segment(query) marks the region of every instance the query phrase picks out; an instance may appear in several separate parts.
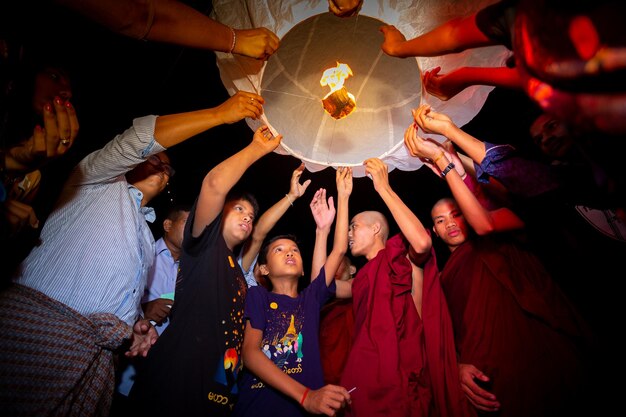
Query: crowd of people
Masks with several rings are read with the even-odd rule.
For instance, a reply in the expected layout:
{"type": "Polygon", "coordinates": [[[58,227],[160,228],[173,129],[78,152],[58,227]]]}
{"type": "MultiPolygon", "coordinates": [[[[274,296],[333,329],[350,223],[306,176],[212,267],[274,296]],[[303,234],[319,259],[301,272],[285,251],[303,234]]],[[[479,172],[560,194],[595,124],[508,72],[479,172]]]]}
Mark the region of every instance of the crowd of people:
{"type": "MultiPolygon", "coordinates": [[[[612,253],[626,253],[624,176],[616,164],[624,147],[619,139],[593,127],[557,117],[537,105],[537,119],[527,127],[527,144],[520,147],[504,138],[478,139],[426,104],[407,114],[404,141],[408,154],[423,161],[437,186],[397,184],[384,162],[374,156],[362,162],[368,177],[355,180],[349,167],[335,167],[330,183],[296,165],[283,181],[267,169],[288,159],[274,153],[283,136],[262,124],[245,143],[229,138],[245,118],[261,119],[265,98],[246,90],[193,107],[166,102],[143,114],[132,110],[132,91],[121,92],[101,108],[80,107],[89,91],[79,91],[89,69],[76,56],[69,67],[52,55],[38,56],[51,39],[32,39],[19,30],[0,34],[3,95],[0,153],[1,192],[0,371],[0,415],[79,415],[290,416],[556,416],[601,412],[611,406],[599,381],[610,376],[614,350],[607,345],[615,331],[611,296],[605,286],[591,282],[607,269],[588,259],[561,259],[547,242],[561,245],[557,253],[584,253],[589,243],[562,224],[547,231],[548,225],[564,221],[563,212],[573,212],[612,253]],[[177,169],[195,174],[194,184],[183,184],[189,201],[176,201],[184,187],[175,181],[177,169]],[[200,142],[205,153],[182,160],[180,150],[200,142]],[[127,127],[112,131],[107,121],[127,117],[127,127]],[[592,220],[594,211],[607,216],[606,225],[592,220]],[[430,216],[413,208],[417,199],[430,216]],[[269,160],[262,172],[254,168],[269,160]]],[[[280,47],[280,39],[267,28],[230,28],[181,1],[163,0],[101,2],[69,0],[45,3],[67,19],[80,19],[135,51],[153,45],[232,53],[266,61],[280,47]]],[[[503,0],[471,16],[453,21],[408,42],[395,26],[381,26],[383,52],[395,57],[429,56],[502,42],[519,55],[512,38],[524,1],[503,0]]],[[[436,68],[424,74],[427,91],[444,101],[472,83],[520,89],[528,79],[513,65],[501,69],[461,70],[446,77],[436,68]]],[[[363,2],[330,0],[329,11],[342,18],[355,18],[363,2]]],[[[47,15],[49,28],[60,23],[47,15]]]]}

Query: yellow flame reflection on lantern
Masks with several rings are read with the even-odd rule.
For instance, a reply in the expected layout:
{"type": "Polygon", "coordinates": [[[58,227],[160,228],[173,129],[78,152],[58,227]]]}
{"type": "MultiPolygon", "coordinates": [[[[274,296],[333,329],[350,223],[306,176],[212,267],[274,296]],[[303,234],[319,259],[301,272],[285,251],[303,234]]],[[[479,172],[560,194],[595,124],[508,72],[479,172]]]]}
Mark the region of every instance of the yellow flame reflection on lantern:
{"type": "Polygon", "coordinates": [[[323,107],[333,118],[338,119],[344,118],[352,112],[356,107],[355,97],[345,89],[344,82],[348,77],[353,75],[351,68],[346,64],[337,62],[337,66],[325,70],[320,81],[320,86],[328,86],[331,91],[322,99],[323,107]]]}

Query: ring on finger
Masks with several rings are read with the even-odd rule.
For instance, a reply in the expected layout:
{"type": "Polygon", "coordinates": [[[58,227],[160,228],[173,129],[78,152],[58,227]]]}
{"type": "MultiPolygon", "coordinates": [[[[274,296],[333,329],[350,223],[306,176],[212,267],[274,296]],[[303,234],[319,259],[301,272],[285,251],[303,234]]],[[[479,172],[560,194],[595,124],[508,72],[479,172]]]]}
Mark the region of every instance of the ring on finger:
{"type": "Polygon", "coordinates": [[[70,140],[68,139],[62,139],[61,142],[62,145],[67,146],[70,144],[70,140]]]}

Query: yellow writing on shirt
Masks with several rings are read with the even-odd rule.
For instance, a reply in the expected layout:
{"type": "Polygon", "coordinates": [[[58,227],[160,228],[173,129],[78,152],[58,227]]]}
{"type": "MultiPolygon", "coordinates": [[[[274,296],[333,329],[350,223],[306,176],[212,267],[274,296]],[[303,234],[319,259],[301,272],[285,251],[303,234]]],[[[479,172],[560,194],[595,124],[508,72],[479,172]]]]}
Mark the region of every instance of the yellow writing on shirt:
{"type": "Polygon", "coordinates": [[[235,266],[234,262],[231,256],[229,255],[228,257],[229,263],[231,267],[232,268],[236,267],[235,266]]]}

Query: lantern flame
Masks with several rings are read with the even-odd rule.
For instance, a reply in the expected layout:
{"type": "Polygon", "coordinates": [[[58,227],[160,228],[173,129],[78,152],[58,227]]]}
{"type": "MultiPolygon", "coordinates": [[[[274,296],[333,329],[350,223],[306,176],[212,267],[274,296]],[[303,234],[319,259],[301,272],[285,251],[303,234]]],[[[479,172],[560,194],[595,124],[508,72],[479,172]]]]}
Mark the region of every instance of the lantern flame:
{"type": "Polygon", "coordinates": [[[325,111],[329,113],[333,118],[338,119],[344,118],[348,115],[355,109],[356,105],[355,97],[345,89],[344,82],[348,77],[353,75],[351,68],[346,64],[337,62],[337,66],[325,70],[320,81],[320,86],[328,86],[331,91],[326,95],[322,101],[325,111]]]}

